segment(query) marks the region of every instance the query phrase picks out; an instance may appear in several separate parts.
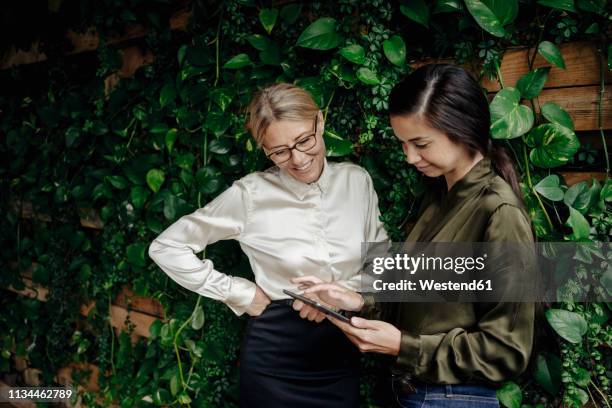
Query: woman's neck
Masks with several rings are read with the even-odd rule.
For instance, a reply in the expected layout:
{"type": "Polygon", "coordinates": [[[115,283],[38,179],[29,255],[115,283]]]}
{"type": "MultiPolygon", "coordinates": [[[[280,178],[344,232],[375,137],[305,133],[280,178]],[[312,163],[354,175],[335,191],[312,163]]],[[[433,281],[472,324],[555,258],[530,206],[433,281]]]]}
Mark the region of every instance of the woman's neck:
{"type": "Polygon", "coordinates": [[[466,160],[461,160],[460,162],[461,164],[457,166],[452,170],[444,175],[446,182],[447,187],[447,191],[450,191],[454,184],[465,176],[478,162],[484,158],[481,152],[477,152],[473,158],[467,157],[466,160]]]}

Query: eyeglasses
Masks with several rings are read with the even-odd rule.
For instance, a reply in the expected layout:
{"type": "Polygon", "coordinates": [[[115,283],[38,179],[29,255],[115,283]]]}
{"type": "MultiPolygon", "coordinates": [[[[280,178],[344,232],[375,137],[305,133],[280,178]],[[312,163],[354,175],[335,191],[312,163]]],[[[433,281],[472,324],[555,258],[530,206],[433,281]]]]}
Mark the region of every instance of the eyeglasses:
{"type": "Polygon", "coordinates": [[[293,148],[301,152],[306,152],[312,149],[316,146],[317,142],[316,134],[318,121],[318,114],[316,114],[314,122],[314,130],[312,134],[308,135],[296,142],[293,146],[277,150],[266,156],[277,164],[282,164],[290,160],[292,156],[293,148]]]}

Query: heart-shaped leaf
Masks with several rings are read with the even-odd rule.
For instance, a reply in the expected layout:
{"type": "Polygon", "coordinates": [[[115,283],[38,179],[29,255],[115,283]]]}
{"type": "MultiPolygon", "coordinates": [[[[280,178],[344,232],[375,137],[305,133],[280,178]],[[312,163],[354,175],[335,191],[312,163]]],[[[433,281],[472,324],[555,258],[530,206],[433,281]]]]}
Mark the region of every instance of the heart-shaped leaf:
{"type": "Polygon", "coordinates": [[[539,95],[542,90],[547,79],[550,67],[542,67],[534,70],[526,74],[519,79],[516,85],[522,96],[527,99],[532,99],[539,95]]]}
{"type": "Polygon", "coordinates": [[[560,358],[550,353],[541,353],[537,357],[536,367],[534,371],[533,376],[540,385],[553,396],[557,395],[561,386],[561,363],[560,358]]]}
{"type": "Polygon", "coordinates": [[[301,3],[294,4],[290,4],[286,5],[281,9],[280,14],[281,18],[288,24],[292,24],[296,21],[299,16],[301,12],[302,7],[301,3]]]}
{"type": "Polygon", "coordinates": [[[325,131],[324,139],[326,147],[326,153],[328,157],[340,157],[349,155],[353,150],[353,143],[349,140],[344,139],[331,130],[327,129],[325,131]]]}
{"type": "Polygon", "coordinates": [[[365,61],[365,50],[361,45],[353,44],[343,48],[339,51],[340,55],[347,59],[349,61],[359,65],[363,64],[365,61]]]}
{"type": "Polygon", "coordinates": [[[201,305],[198,305],[193,312],[192,316],[191,325],[194,330],[199,330],[203,327],[205,319],[203,309],[201,305]]]}
{"type": "Polygon", "coordinates": [[[566,223],[572,230],[571,240],[579,242],[588,240],[590,232],[590,226],[588,222],[582,214],[577,210],[572,207],[568,206],[570,214],[566,223]]]}
{"type": "Polygon", "coordinates": [[[400,6],[400,10],[405,16],[418,23],[425,27],[429,27],[429,10],[427,5],[424,0],[410,0],[401,5],[400,6]]]}
{"type": "Polygon", "coordinates": [[[491,117],[491,134],[494,139],[510,139],[518,137],[529,131],[533,125],[534,121],[533,111],[528,107],[520,104],[520,92],[514,88],[508,87],[498,91],[490,105],[491,117]]]}
{"type": "Polygon", "coordinates": [[[165,141],[166,147],[169,153],[172,153],[173,147],[178,137],[178,131],[176,128],[172,128],[167,131],[165,138],[165,141]]]}
{"type": "Polygon", "coordinates": [[[606,4],[607,0],[576,0],[576,6],[582,10],[599,14],[604,14],[605,12],[606,4]]]}
{"type": "Polygon", "coordinates": [[[266,49],[269,45],[270,44],[270,40],[266,37],[262,35],[258,34],[254,34],[247,37],[246,36],[247,41],[256,49],[260,51],[262,51],[266,49]]]}
{"type": "Polygon", "coordinates": [[[356,74],[358,79],[364,83],[368,85],[376,85],[380,83],[380,81],[376,73],[371,70],[368,68],[363,67],[358,69],[356,74]]]}
{"type": "Polygon", "coordinates": [[[503,37],[507,34],[501,22],[490,7],[483,1],[477,0],[465,0],[465,3],[470,13],[474,18],[479,26],[491,34],[497,37],[503,37]]]}
{"type": "Polygon", "coordinates": [[[564,339],[575,344],[582,342],[582,336],[587,332],[587,322],[582,316],[576,313],[561,309],[549,309],[544,313],[551,327],[564,339]]]}
{"type": "Polygon", "coordinates": [[[227,69],[239,69],[249,65],[253,64],[248,55],[243,53],[235,56],[225,63],[223,67],[227,69]]]}
{"type": "Polygon", "coordinates": [[[549,62],[560,68],[565,69],[566,67],[564,60],[560,51],[552,42],[548,41],[543,41],[538,45],[538,50],[539,54],[549,62]]]}
{"type": "Polygon", "coordinates": [[[343,37],[335,31],[336,21],[335,19],[328,17],[322,17],[317,20],[307,27],[301,34],[296,43],[299,46],[312,49],[323,50],[329,50],[337,47],[343,42],[343,37]]]}
{"type": "Polygon", "coordinates": [[[572,12],[576,12],[576,10],[574,4],[574,0],[538,0],[537,3],[541,5],[561,10],[571,11],[572,12]]]}
{"type": "Polygon", "coordinates": [[[560,178],[556,175],[549,175],[543,179],[535,186],[535,190],[541,195],[546,198],[552,201],[559,201],[563,200],[564,196],[564,192],[560,187],[560,178]]]}
{"type": "Polygon", "coordinates": [[[152,169],[147,172],[146,177],[146,182],[153,192],[158,192],[165,179],[165,174],[163,170],[157,169],[152,169]]]}
{"type": "Polygon", "coordinates": [[[406,58],[406,46],[404,41],[399,35],[395,35],[383,42],[383,50],[385,55],[390,62],[395,65],[400,67],[404,66],[406,58]]]}
{"type": "Polygon", "coordinates": [[[574,131],[574,125],[572,120],[569,114],[564,110],[560,106],[553,102],[548,102],[541,106],[541,111],[544,117],[549,121],[553,123],[557,123],[570,129],[574,131]]]}
{"type": "Polygon", "coordinates": [[[501,404],[508,408],[521,408],[522,398],[523,398],[521,388],[515,383],[510,381],[503,384],[501,388],[498,389],[496,393],[499,400],[501,404]]]}
{"type": "Polygon", "coordinates": [[[557,167],[567,163],[579,149],[580,143],[574,132],[566,127],[555,123],[543,124],[530,131],[526,138],[527,145],[533,149],[530,153],[530,159],[532,163],[540,167],[547,168],[557,167]]]}
{"type": "Polygon", "coordinates": [[[259,17],[261,23],[265,30],[270,34],[276,22],[279,13],[278,9],[264,9],[260,10],[259,17]]]}
{"type": "Polygon", "coordinates": [[[151,192],[144,187],[140,186],[134,186],[131,190],[130,195],[130,199],[132,203],[136,209],[142,209],[144,206],[151,192]]]}
{"type": "Polygon", "coordinates": [[[145,251],[145,244],[141,243],[134,243],[136,244],[131,244],[127,247],[126,252],[128,262],[132,264],[137,266],[142,267],[146,266],[145,251]]]}
{"type": "Polygon", "coordinates": [[[160,95],[160,104],[162,108],[168,105],[173,102],[177,95],[177,92],[173,81],[168,81],[161,90],[160,95]]]}
{"type": "Polygon", "coordinates": [[[462,10],[463,8],[462,2],[458,0],[439,0],[435,2],[433,14],[451,12],[457,12],[462,10]]]}

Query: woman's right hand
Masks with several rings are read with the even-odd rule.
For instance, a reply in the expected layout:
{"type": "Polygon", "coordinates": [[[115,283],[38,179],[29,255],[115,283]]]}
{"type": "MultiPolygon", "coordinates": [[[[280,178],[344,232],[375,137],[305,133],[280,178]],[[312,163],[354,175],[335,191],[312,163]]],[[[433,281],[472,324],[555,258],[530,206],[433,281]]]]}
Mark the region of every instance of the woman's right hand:
{"type": "Polygon", "coordinates": [[[304,295],[315,294],[324,302],[329,305],[343,310],[356,312],[361,310],[364,303],[364,299],[360,294],[333,282],[329,283],[322,283],[321,280],[313,276],[306,276],[292,279],[292,282],[301,284],[300,289],[304,289],[304,295]]]}
{"type": "Polygon", "coordinates": [[[246,313],[251,316],[258,316],[262,314],[265,309],[271,302],[270,298],[268,297],[258,285],[256,285],[256,292],[254,297],[249,307],[247,308],[246,313]]]}

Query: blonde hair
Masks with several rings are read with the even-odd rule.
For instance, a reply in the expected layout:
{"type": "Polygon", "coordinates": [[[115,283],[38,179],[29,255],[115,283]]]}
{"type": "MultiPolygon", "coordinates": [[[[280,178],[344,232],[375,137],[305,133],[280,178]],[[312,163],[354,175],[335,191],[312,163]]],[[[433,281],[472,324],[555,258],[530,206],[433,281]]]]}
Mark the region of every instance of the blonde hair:
{"type": "Polygon", "coordinates": [[[279,83],[267,87],[257,92],[253,97],[247,109],[248,115],[246,126],[250,131],[258,146],[261,147],[265,133],[268,128],[273,122],[282,120],[297,121],[311,120],[318,114],[319,108],[309,93],[300,87],[286,83],[279,83]]]}

